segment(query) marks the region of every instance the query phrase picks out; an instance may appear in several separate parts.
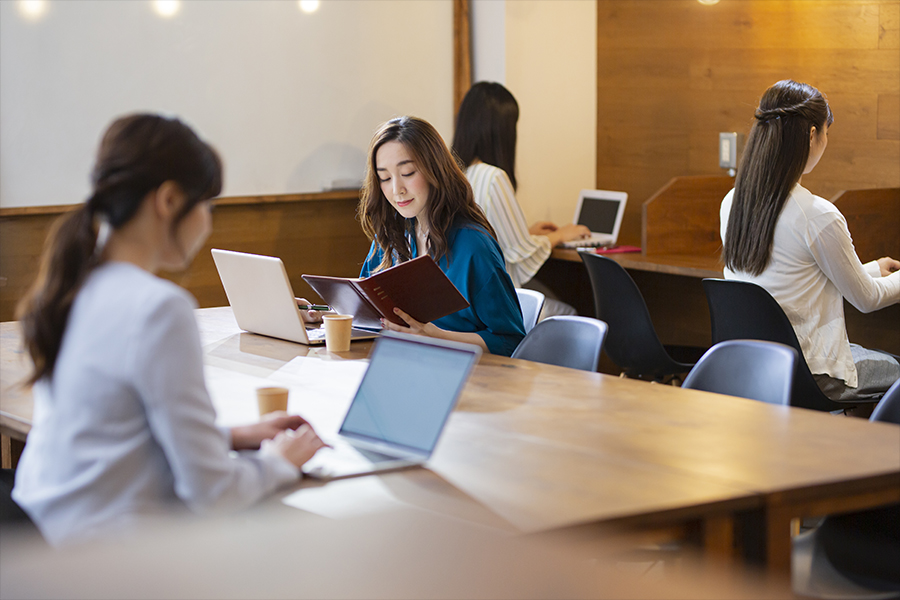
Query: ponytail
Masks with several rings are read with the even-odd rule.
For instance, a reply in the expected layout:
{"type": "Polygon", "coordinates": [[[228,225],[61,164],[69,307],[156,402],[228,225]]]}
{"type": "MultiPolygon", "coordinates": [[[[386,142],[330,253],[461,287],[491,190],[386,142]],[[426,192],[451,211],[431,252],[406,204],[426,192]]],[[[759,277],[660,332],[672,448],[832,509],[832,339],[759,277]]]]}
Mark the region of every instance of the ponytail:
{"type": "Polygon", "coordinates": [[[97,236],[94,228],[93,217],[87,203],[72,212],[59,218],[53,225],[46,240],[37,279],[27,294],[19,303],[16,315],[21,325],[25,344],[34,364],[34,370],[26,383],[31,384],[52,373],[61,345],[62,337],[74,299],[84,280],[97,263],[98,254],[95,250],[97,236]]]}
{"type": "Polygon", "coordinates": [[[779,216],[794,186],[799,182],[808,161],[810,146],[810,132],[814,126],[820,133],[833,122],[833,116],[825,98],[818,90],[806,84],[785,80],[777,83],[765,92],[760,102],[737,173],[734,193],[723,246],[723,263],[733,271],[759,276],[770,263],[775,227],[779,216]]]}
{"type": "Polygon", "coordinates": [[[104,247],[110,231],[119,229],[133,218],[149,193],[167,181],[177,182],[185,196],[185,202],[172,221],[172,233],[183,218],[200,202],[218,195],[222,184],[221,162],[216,152],[181,121],[149,114],[137,114],[116,119],[104,134],[92,174],[93,194],[82,206],[55,222],[46,240],[37,279],[17,307],[16,316],[21,324],[24,343],[35,368],[26,383],[32,384],[43,378],[52,377],[73,303],[83,283],[102,260],[104,247]]]}

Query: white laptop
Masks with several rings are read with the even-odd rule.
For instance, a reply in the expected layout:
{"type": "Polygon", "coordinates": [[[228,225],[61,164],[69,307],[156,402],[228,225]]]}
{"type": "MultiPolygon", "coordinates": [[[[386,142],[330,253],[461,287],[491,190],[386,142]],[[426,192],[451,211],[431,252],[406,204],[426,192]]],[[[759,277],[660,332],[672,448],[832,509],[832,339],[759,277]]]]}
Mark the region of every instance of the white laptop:
{"type": "MultiPolygon", "coordinates": [[[[279,258],[217,249],[212,249],[211,253],[239,328],[250,332],[308,345],[325,344],[324,328],[319,325],[306,325],[302,320],[285,267],[279,258]]],[[[353,327],[351,340],[372,339],[377,336],[377,332],[353,327]]]]}
{"type": "Polygon", "coordinates": [[[627,200],[627,192],[600,190],[582,190],[579,199],[574,218],[573,223],[584,225],[593,233],[590,238],[566,242],[561,245],[567,248],[594,247],[610,247],[615,246],[618,236],[627,200]]]}
{"type": "Polygon", "coordinates": [[[474,345],[392,332],[382,332],[370,355],[370,363],[336,437],[323,439],[334,447],[321,449],[301,468],[306,475],[320,479],[333,479],[421,465],[431,456],[447,421],[481,352],[480,348],[474,345]]]}

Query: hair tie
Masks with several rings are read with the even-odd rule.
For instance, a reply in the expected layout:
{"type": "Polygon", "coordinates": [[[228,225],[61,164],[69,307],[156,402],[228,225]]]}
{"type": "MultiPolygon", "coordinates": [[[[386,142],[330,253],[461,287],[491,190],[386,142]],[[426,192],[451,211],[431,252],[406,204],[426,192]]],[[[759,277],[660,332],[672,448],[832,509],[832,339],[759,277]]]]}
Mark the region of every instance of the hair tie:
{"type": "Polygon", "coordinates": [[[112,227],[104,215],[99,217],[97,217],[98,227],[98,231],[94,249],[94,257],[97,258],[101,255],[108,241],[112,231],[112,227]]]}

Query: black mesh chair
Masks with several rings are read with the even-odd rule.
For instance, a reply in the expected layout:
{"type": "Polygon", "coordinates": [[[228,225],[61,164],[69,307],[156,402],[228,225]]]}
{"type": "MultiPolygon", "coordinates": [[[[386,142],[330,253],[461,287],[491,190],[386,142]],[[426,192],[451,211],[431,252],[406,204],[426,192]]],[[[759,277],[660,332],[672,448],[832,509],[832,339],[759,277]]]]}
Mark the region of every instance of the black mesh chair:
{"type": "Polygon", "coordinates": [[[545,296],[540,292],[530,289],[516,288],[516,292],[521,310],[526,334],[530,332],[537,322],[545,301],[545,296]]]}
{"type": "Polygon", "coordinates": [[[682,387],[757,400],[772,404],[788,406],[790,402],[793,378],[798,357],[796,350],[783,344],[754,340],[732,340],[718,343],[703,355],[684,380],[682,387]]]}
{"type": "MultiPolygon", "coordinates": [[[[802,533],[794,538],[792,556],[792,580],[794,591],[804,597],[863,600],[900,598],[900,569],[897,562],[900,557],[900,503],[886,507],[828,517],[815,529],[802,533]]],[[[869,420],[890,423],[897,428],[898,442],[900,444],[900,380],[887,391],[869,420]]]]}
{"type": "Polygon", "coordinates": [[[711,318],[712,344],[731,339],[749,339],[764,340],[784,344],[796,350],[798,354],[790,405],[824,411],[846,410],[867,401],[839,402],[829,399],[818,386],[807,364],[792,325],[776,300],[763,287],[750,282],[716,279],[704,279],[702,283],[707,297],[711,318]]]}
{"type": "Polygon", "coordinates": [[[545,319],[536,325],[525,337],[513,353],[511,357],[554,365],[596,372],[598,367],[599,359],[607,332],[606,324],[593,318],[576,316],[553,316],[545,319]]]}
{"type": "Polygon", "coordinates": [[[629,377],[659,380],[688,372],[694,364],[678,362],[671,358],[657,335],[644,300],[636,284],[623,267],[610,258],[590,253],[580,253],[591,283],[595,305],[596,317],[607,323],[609,328],[605,349],[611,360],[629,377]]]}

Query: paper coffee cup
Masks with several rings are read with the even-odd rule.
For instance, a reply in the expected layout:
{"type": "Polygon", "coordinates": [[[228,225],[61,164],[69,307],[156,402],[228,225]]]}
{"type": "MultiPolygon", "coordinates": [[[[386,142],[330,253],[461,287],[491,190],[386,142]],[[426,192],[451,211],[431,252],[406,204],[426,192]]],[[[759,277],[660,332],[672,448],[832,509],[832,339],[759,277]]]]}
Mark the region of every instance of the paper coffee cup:
{"type": "Polygon", "coordinates": [[[325,314],[323,318],[325,329],[326,347],[329,352],[345,352],[349,351],[352,325],[352,315],[347,315],[325,314]]]}
{"type": "Polygon", "coordinates": [[[287,411],[289,389],[282,387],[265,387],[256,389],[259,412],[261,417],[269,413],[277,411],[287,411]]]}

